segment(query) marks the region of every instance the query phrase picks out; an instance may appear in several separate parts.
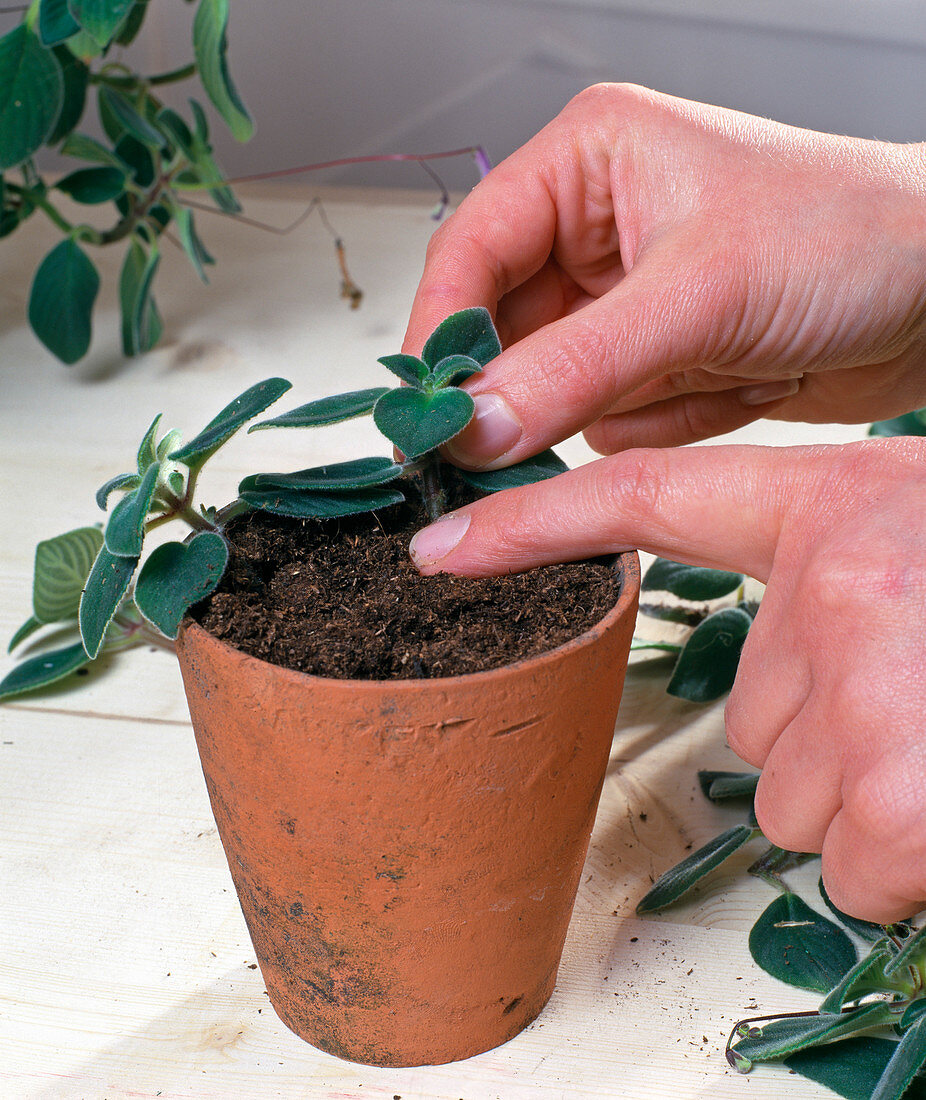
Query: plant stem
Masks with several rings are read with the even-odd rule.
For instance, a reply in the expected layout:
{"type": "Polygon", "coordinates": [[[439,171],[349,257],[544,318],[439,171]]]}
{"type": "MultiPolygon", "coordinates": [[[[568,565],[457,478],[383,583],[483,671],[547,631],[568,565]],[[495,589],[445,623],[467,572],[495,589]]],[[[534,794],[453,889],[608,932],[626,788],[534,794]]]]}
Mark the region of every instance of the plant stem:
{"type": "Polygon", "coordinates": [[[434,522],[444,513],[447,503],[446,495],[439,472],[440,460],[434,455],[427,460],[421,469],[422,483],[422,493],[430,521],[434,522]]]}
{"type": "Polygon", "coordinates": [[[787,888],[781,878],[782,873],[796,868],[817,857],[814,853],[797,853],[782,849],[773,845],[748,868],[748,873],[761,878],[772,886],[787,892],[787,888]]]}

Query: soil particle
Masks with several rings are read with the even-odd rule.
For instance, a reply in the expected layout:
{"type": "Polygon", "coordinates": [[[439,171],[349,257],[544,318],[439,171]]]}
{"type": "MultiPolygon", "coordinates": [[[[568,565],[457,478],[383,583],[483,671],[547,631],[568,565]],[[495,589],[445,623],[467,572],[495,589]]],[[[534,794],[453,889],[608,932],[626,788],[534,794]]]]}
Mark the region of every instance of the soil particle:
{"type": "Polygon", "coordinates": [[[233,556],[217,592],[193,610],[194,617],[210,632],[253,656],[306,673],[344,679],[405,679],[438,677],[482,671],[534,655],[569,641],[597,623],[617,601],[621,578],[604,559],[542,567],[525,573],[493,578],[464,578],[448,574],[420,577],[406,550],[412,535],[428,522],[420,508],[401,504],[381,512],[327,521],[292,519],[255,511],[247,513],[228,527],[233,556]]]}

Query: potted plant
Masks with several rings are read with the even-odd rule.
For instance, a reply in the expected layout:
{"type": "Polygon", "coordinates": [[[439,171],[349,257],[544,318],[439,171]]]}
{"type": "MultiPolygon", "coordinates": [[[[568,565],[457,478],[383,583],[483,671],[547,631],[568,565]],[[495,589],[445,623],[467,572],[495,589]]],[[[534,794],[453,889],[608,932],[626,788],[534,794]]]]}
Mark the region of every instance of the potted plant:
{"type": "MultiPolygon", "coordinates": [[[[0,698],[60,680],[106,651],[159,637],[176,644],[210,800],[271,1000],[284,1022],[310,1042],[341,1057],[379,1065],[438,1063],[470,1056],[511,1038],[537,1016],[552,990],[605,771],[635,616],[639,579],[636,555],[553,568],[582,571],[582,600],[556,592],[567,573],[492,580],[473,605],[471,623],[492,610],[506,582],[519,584],[508,619],[522,621],[515,658],[480,655],[466,628],[456,632],[463,648],[434,659],[419,636],[391,675],[345,678],[343,655],[320,674],[286,668],[260,656],[283,629],[283,613],[256,630],[251,612],[325,557],[332,557],[336,604],[346,601],[343,560],[374,540],[367,557],[378,561],[389,541],[403,549],[404,576],[366,586],[395,606],[393,585],[410,583],[403,599],[431,634],[448,616],[444,610],[424,616],[424,601],[443,584],[456,608],[466,578],[419,578],[404,551],[410,531],[441,514],[450,497],[493,492],[557,474],[566,467],[551,451],[493,473],[466,473],[443,463],[437,450],[470,422],[474,402],[458,385],[501,351],[488,311],[470,308],[443,321],[417,356],[391,355],[379,360],[405,383],[323,398],[251,426],[250,431],[334,424],[368,413],[402,457],[376,456],[284,474],[260,473],[242,479],[237,499],[220,510],[196,505],[196,486],[204,464],[228,439],[291,388],[284,379],[268,379],[235,399],[185,446],[174,431],[158,438],[159,416],[142,439],[134,471],[110,479],[96,494],[102,508],[120,491],[103,531],[89,526],[39,544],[31,616],[12,640],[16,648],[48,624],[80,632],[73,644],[27,658],[0,683],[0,698]],[[532,587],[567,604],[565,634],[547,647],[537,640],[526,593],[532,587]],[[271,540],[289,539],[287,556],[272,578],[249,540],[268,532],[271,540]],[[164,542],[145,554],[148,534],[176,519],[193,528],[184,540],[164,542]],[[243,625],[228,626],[227,604],[244,594],[243,625]]],[[[368,643],[346,643],[354,663],[396,628],[393,611],[373,617],[368,643]]],[[[323,582],[316,577],[295,623],[324,603],[323,582]]],[[[324,614],[309,648],[329,632],[324,614]]]]}

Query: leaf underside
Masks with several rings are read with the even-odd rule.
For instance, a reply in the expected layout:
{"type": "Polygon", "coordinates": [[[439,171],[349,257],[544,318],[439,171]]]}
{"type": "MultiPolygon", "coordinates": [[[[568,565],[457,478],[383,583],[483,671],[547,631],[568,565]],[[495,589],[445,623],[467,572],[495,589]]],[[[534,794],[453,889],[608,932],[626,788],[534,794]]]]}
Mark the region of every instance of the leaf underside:
{"type": "Polygon", "coordinates": [[[749,825],[741,824],[729,829],[713,839],[661,876],[637,906],[637,913],[655,912],[669,906],[679,899],[701,879],[759,834],[759,830],[749,825]]]}

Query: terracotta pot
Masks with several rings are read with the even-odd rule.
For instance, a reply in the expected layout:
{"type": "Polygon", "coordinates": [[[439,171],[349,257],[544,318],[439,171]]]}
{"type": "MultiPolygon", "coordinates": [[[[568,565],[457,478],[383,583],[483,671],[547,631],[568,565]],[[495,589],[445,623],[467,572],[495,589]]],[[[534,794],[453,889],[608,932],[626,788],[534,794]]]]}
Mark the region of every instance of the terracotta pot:
{"type": "Polygon", "coordinates": [[[216,821],[271,1002],[286,1025],[315,1046],[349,1060],[388,1066],[437,1064],[469,1057],[505,1042],[534,1020],[551,995],[604,777],[634,624],[640,568],[635,553],[615,559],[624,581],[617,605],[599,624],[569,644],[497,670],[431,680],[347,681],[304,675],[246,656],[187,621],[178,637],[178,652],[201,761],[216,821]]]}

